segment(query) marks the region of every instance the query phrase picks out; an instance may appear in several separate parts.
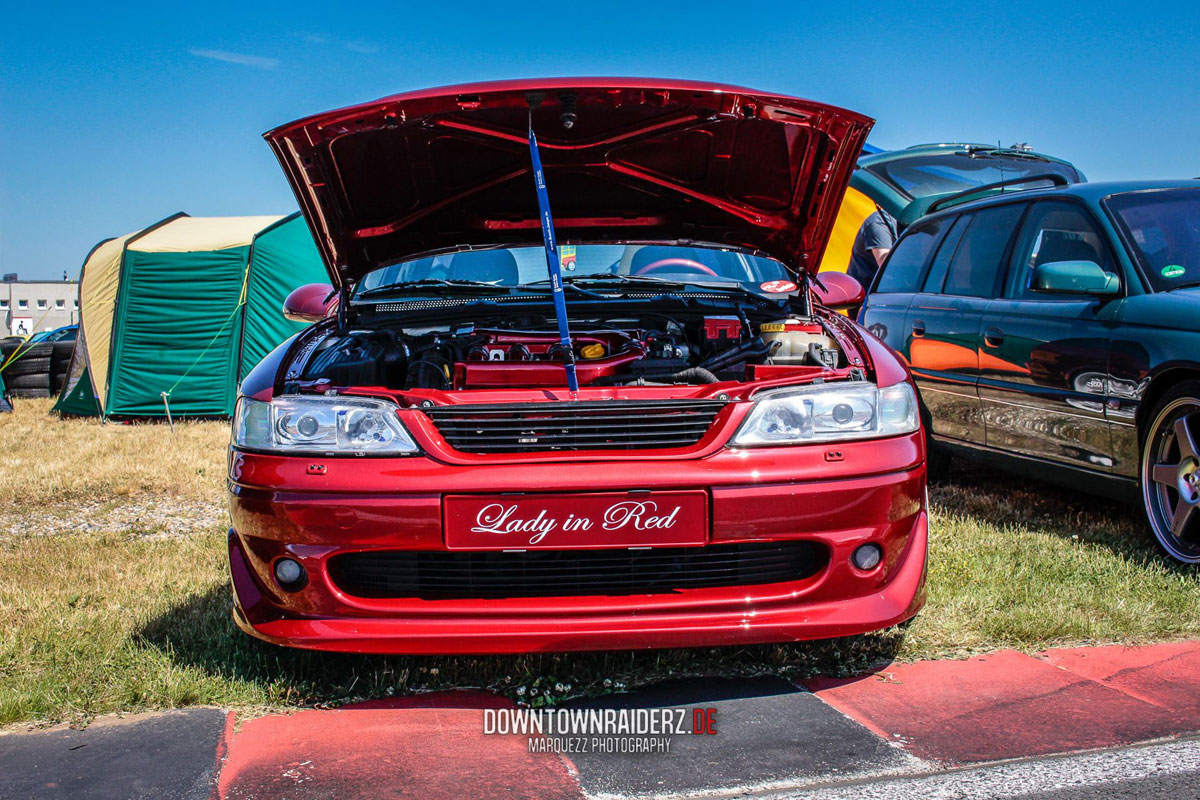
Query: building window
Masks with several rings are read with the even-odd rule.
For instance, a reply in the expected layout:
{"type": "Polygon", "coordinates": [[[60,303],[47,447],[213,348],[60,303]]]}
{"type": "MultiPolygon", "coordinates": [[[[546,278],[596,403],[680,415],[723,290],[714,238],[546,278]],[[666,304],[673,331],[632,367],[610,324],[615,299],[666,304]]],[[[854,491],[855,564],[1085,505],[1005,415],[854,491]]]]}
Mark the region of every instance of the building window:
{"type": "Polygon", "coordinates": [[[37,299],[37,309],[45,309],[47,306],[47,301],[44,299],[37,299]]]}
{"type": "Polygon", "coordinates": [[[74,299],[73,302],[73,307],[77,309],[78,309],[79,305],[79,303],[78,299],[74,299]]]}
{"type": "Polygon", "coordinates": [[[7,309],[9,305],[9,301],[6,299],[0,299],[0,309],[7,309]]]}
{"type": "Polygon", "coordinates": [[[56,299],[56,308],[61,309],[65,308],[65,299],[56,299]]]}
{"type": "Polygon", "coordinates": [[[18,299],[18,308],[24,309],[28,309],[28,300],[24,299],[18,299]]]}

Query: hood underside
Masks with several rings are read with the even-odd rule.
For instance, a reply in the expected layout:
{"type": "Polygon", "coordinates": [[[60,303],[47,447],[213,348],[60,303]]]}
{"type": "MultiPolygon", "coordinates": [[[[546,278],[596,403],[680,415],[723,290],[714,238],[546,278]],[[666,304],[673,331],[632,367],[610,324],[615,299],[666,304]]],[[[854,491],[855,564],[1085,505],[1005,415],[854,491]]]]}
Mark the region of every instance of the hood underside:
{"type": "Polygon", "coordinates": [[[284,168],[335,284],[353,283],[372,269],[425,255],[471,247],[541,243],[541,230],[527,138],[531,107],[559,242],[701,242],[749,249],[773,257],[798,272],[817,267],[850,175],[873,120],[833,106],[736,87],[683,81],[588,78],[494,82],[417,91],[302,119],[264,134],[284,168]]]}

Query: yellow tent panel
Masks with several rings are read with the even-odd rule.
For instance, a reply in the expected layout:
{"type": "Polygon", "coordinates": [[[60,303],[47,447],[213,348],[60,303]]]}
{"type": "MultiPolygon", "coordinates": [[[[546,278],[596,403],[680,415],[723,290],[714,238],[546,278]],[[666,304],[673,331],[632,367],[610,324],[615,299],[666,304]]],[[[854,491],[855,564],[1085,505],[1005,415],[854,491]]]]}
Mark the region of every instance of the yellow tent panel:
{"type": "Polygon", "coordinates": [[[848,268],[854,239],[866,218],[876,211],[876,204],[868,196],[853,188],[848,188],[840,208],[831,233],[830,239],[820,265],[820,271],[829,271],[846,272],[848,268]]]}
{"type": "Polygon", "coordinates": [[[80,282],[80,328],[87,331],[90,357],[90,380],[99,397],[107,397],[111,337],[124,250],[129,239],[135,236],[136,232],[109,240],[97,246],[84,265],[80,282]]]}
{"type": "Polygon", "coordinates": [[[153,252],[157,253],[214,251],[249,246],[258,233],[283,218],[275,216],[221,217],[180,217],[150,231],[129,244],[129,249],[138,252],[153,252]]]}

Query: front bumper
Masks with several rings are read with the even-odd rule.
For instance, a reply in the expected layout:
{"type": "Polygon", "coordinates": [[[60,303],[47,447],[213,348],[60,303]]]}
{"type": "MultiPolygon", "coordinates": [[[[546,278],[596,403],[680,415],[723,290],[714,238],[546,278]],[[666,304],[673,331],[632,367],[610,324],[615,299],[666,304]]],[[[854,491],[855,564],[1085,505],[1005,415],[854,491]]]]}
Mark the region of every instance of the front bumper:
{"type": "Polygon", "coordinates": [[[650,648],[783,642],[851,635],[889,627],[914,616],[923,603],[927,536],[924,454],[920,434],[877,441],[719,452],[707,458],[652,463],[575,462],[454,466],[424,458],[327,460],[323,474],[308,475],[311,459],[235,453],[232,460],[230,554],[237,624],[246,632],[279,645],[348,652],[450,654],[650,648]],[[824,546],[829,558],[818,574],[791,582],[693,589],[661,594],[483,599],[364,598],[347,595],[332,579],[326,564],[336,555],[372,550],[442,550],[441,498],[444,493],[545,492],[551,486],[555,492],[701,488],[710,493],[709,543],[811,540],[824,546]],[[270,566],[282,554],[301,561],[309,582],[299,591],[285,592],[274,583],[270,566]],[[882,546],[883,564],[865,573],[852,566],[849,554],[868,541],[882,546]]]}

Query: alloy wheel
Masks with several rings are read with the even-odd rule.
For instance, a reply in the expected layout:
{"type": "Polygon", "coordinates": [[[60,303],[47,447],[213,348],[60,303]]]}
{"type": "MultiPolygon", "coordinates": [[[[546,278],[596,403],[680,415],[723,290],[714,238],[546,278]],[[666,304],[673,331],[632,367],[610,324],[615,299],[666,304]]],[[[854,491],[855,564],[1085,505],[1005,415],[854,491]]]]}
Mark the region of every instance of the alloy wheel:
{"type": "Polygon", "coordinates": [[[1149,522],[1162,547],[1175,559],[1189,563],[1200,563],[1200,398],[1180,397],[1166,405],[1160,412],[1152,425],[1143,450],[1142,477],[1143,496],[1149,522]]]}

